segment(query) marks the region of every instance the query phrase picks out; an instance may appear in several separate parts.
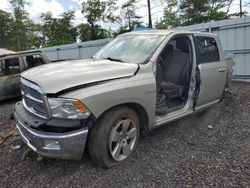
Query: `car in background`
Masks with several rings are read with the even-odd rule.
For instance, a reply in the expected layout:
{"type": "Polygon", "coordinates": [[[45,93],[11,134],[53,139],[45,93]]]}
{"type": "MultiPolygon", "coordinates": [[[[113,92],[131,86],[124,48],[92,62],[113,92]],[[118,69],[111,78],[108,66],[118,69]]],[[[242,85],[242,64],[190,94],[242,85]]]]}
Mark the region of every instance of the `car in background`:
{"type": "Polygon", "coordinates": [[[16,53],[13,51],[1,48],[0,49],[0,56],[4,55],[5,54],[16,53]]]}
{"type": "Polygon", "coordinates": [[[28,51],[24,52],[16,52],[8,54],[1,55],[0,58],[0,101],[21,96],[20,81],[20,73],[30,68],[44,64],[50,63],[50,61],[46,55],[40,51],[26,52],[28,51]]]}

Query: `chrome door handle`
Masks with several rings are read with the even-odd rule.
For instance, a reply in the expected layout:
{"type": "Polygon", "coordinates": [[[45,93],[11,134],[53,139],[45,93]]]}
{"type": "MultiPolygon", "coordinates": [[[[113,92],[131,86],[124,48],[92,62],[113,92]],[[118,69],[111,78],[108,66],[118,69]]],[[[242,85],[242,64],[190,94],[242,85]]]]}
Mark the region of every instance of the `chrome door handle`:
{"type": "Polygon", "coordinates": [[[225,72],[226,70],[226,68],[219,68],[218,71],[221,72],[225,72]]]}

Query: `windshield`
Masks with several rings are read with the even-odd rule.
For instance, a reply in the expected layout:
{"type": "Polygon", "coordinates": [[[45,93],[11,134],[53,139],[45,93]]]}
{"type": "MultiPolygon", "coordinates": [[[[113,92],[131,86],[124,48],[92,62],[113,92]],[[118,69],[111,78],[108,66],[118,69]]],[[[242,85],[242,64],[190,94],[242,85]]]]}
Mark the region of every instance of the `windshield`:
{"type": "Polygon", "coordinates": [[[123,62],[128,63],[134,63],[138,64],[143,63],[151,57],[158,47],[164,38],[164,35],[152,35],[150,34],[140,35],[134,34],[136,35],[126,35],[115,38],[115,39],[101,49],[94,57],[94,58],[99,59],[107,59],[115,61],[123,62]]]}

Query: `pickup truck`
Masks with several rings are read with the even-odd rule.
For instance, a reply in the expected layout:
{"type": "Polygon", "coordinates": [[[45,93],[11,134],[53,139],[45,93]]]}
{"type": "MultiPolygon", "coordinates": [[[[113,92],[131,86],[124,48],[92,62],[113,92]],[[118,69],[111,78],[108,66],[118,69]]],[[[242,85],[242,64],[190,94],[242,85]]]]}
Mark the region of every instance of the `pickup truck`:
{"type": "Polygon", "coordinates": [[[141,131],[148,131],[183,117],[203,110],[221,101],[227,80],[228,70],[221,45],[217,36],[213,34],[187,31],[156,30],[152,31],[131,32],[120,35],[104,47],[91,59],[70,61],[43,65],[21,73],[21,86],[23,99],[15,105],[14,115],[17,123],[17,129],[24,142],[33,150],[41,155],[55,158],[70,159],[80,159],[86,148],[88,149],[90,156],[94,163],[101,167],[109,168],[120,163],[129,158],[136,149],[141,131]]]}
{"type": "Polygon", "coordinates": [[[16,97],[20,97],[21,95],[20,80],[20,73],[23,71],[33,67],[48,63],[50,62],[47,56],[40,51],[27,52],[23,51],[25,52],[15,52],[7,54],[1,55],[0,58],[0,101],[16,97]]]}

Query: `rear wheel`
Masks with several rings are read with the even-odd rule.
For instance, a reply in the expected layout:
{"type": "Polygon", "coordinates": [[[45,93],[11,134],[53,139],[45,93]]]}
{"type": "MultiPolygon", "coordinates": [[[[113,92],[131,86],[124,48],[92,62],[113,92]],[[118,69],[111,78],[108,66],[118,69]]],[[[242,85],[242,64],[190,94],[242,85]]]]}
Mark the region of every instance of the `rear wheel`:
{"type": "Polygon", "coordinates": [[[139,121],[138,117],[136,113],[133,109],[126,107],[119,107],[111,110],[104,114],[96,123],[90,132],[89,141],[89,152],[92,159],[96,165],[106,168],[109,168],[120,163],[128,158],[135,150],[137,146],[138,141],[140,132],[139,121]]]}

